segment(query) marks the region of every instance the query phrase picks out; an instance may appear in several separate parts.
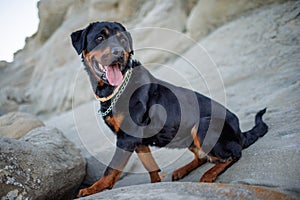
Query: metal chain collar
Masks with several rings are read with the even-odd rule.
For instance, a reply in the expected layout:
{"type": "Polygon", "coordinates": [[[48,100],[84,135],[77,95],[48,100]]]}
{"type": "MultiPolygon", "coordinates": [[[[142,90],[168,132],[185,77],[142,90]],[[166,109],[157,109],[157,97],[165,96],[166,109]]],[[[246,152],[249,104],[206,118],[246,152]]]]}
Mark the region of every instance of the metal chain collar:
{"type": "Polygon", "coordinates": [[[105,112],[101,112],[101,107],[98,111],[99,115],[100,113],[102,117],[104,117],[108,115],[110,113],[117,102],[121,95],[124,91],[129,81],[132,74],[132,69],[130,66],[130,70],[129,68],[128,73],[124,80],[124,82],[115,96],[112,101],[111,104],[105,112]]]}

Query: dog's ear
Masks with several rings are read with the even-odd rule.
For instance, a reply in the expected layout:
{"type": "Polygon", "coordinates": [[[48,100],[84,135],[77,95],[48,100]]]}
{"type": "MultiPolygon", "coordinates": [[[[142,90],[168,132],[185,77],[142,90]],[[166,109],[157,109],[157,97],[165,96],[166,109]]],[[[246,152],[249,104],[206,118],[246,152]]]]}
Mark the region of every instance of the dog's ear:
{"type": "Polygon", "coordinates": [[[87,29],[82,29],[84,30],[79,30],[74,32],[71,34],[72,44],[79,56],[81,54],[86,45],[86,39],[87,29]]]}

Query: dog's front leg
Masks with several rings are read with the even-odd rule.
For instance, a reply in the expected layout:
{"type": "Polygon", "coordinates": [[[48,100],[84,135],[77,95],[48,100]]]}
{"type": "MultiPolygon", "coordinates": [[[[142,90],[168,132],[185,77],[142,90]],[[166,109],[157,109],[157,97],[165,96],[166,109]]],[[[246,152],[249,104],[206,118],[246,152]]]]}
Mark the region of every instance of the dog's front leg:
{"type": "Polygon", "coordinates": [[[138,155],[139,158],[144,166],[148,171],[150,176],[151,182],[151,183],[160,182],[161,182],[161,177],[159,176],[159,172],[161,171],[154,159],[152,155],[149,147],[144,145],[137,145],[136,149],[135,150],[138,155]]]}
{"type": "Polygon", "coordinates": [[[117,148],[112,159],[112,160],[109,165],[106,169],[101,179],[94,183],[91,187],[80,190],[77,196],[80,197],[86,196],[100,192],[106,189],[111,189],[119,178],[132,153],[132,152],[127,151],[123,150],[122,149],[117,147],[117,148]]]}

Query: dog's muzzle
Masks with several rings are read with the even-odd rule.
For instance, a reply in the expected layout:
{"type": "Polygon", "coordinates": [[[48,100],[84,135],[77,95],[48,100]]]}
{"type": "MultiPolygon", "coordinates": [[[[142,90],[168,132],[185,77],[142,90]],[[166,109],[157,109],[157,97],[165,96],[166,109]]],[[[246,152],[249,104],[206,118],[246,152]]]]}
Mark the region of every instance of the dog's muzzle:
{"type": "Polygon", "coordinates": [[[121,62],[117,61],[112,62],[110,65],[104,65],[104,66],[101,64],[95,59],[93,59],[93,68],[98,76],[107,84],[114,86],[117,86],[121,84],[122,83],[123,77],[122,71],[125,67],[123,66],[121,62]]]}

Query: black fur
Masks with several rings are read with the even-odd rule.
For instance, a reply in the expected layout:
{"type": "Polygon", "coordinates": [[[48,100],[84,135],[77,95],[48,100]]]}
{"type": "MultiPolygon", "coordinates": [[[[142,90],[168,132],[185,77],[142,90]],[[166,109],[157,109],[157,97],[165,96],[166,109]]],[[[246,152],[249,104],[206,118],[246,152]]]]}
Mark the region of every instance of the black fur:
{"type": "MultiPolygon", "coordinates": [[[[255,126],[250,130],[244,133],[240,130],[238,117],[216,101],[194,91],[172,85],[156,78],[136,60],[130,60],[133,53],[132,40],[130,34],[126,32],[127,39],[130,44],[129,49],[124,48],[130,55],[124,68],[123,75],[132,67],[133,72],[128,85],[114,109],[114,112],[110,112],[104,119],[109,127],[116,133],[117,139],[117,146],[122,149],[130,152],[134,151],[137,145],[142,144],[148,146],[152,146],[174,148],[185,148],[194,145],[191,133],[192,127],[197,127],[197,133],[203,149],[208,151],[210,155],[217,157],[223,160],[230,158],[237,160],[241,157],[241,152],[243,148],[247,148],[266,133],[268,129],[267,125],[263,122],[262,117],[266,110],[259,111],[255,118],[255,126]],[[121,113],[124,117],[118,131],[112,124],[108,122],[107,118],[116,116],[121,113]],[[165,112],[158,108],[151,113],[150,110],[155,105],[159,105],[163,107],[165,112]],[[161,118],[166,112],[166,119],[161,118]],[[126,111],[129,105],[129,111],[126,115],[126,111]],[[137,90],[131,91],[132,87],[137,90]],[[209,134],[206,133],[210,130],[209,134]]],[[[127,31],[120,23],[104,22],[91,23],[86,29],[74,32],[71,36],[72,43],[78,54],[82,54],[83,50],[90,52],[98,48],[99,44],[96,39],[101,34],[101,30],[105,27],[110,30],[110,35],[105,35],[106,38],[110,37],[120,31],[127,31]]],[[[108,84],[100,84],[99,80],[93,74],[91,68],[84,57],[83,58],[95,94],[100,97],[105,97],[110,95],[113,91],[115,87],[108,84]]],[[[111,103],[111,100],[101,103],[101,111],[105,112],[111,103]]]]}

